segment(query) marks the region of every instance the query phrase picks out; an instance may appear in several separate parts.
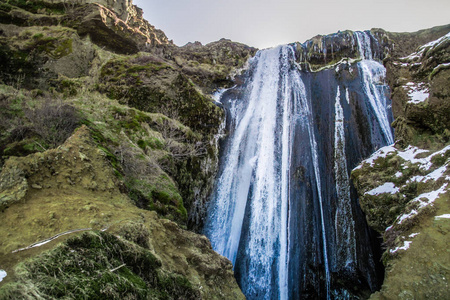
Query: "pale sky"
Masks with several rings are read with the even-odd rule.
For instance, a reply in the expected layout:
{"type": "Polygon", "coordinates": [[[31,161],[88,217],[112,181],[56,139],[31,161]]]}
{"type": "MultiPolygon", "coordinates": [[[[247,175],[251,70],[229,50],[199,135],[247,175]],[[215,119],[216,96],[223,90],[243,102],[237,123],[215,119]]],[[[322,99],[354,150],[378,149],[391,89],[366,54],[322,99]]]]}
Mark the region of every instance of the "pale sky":
{"type": "Polygon", "coordinates": [[[347,29],[354,30],[365,30],[373,28],[382,28],[389,31],[398,32],[410,32],[450,23],[450,0],[298,0],[133,0],[134,4],[144,9],[144,17],[155,27],[164,31],[169,39],[173,40],[175,44],[181,46],[189,42],[199,41],[204,44],[224,38],[259,48],[265,48],[298,41],[303,42],[319,34],[328,34],[347,29]]]}

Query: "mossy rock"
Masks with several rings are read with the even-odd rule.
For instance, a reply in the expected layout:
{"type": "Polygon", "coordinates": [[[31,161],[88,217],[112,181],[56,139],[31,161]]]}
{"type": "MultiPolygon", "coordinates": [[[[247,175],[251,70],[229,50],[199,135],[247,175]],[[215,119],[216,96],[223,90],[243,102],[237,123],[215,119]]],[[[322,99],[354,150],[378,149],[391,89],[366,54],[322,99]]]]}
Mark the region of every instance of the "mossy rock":
{"type": "Polygon", "coordinates": [[[141,179],[129,178],[126,180],[126,184],[130,197],[138,207],[149,210],[156,211],[159,215],[175,221],[181,225],[186,225],[187,219],[187,212],[185,206],[184,208],[183,200],[171,179],[165,175],[161,175],[158,179],[141,179]]]}
{"type": "Polygon", "coordinates": [[[35,295],[46,298],[101,299],[121,299],[125,298],[140,299],[200,299],[200,292],[194,289],[188,280],[184,277],[173,274],[166,275],[160,271],[161,263],[148,249],[134,243],[117,237],[107,232],[88,232],[79,236],[71,238],[61,245],[55,248],[19,265],[17,269],[18,280],[1,288],[0,295],[1,299],[26,298],[35,295]]]}

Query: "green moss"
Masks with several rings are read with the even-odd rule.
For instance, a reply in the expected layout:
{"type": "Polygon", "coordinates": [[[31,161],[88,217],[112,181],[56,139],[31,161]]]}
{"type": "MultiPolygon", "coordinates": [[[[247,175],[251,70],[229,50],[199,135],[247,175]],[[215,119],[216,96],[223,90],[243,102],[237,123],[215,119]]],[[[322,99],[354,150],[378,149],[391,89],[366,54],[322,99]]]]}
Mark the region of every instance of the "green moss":
{"type": "Polygon", "coordinates": [[[142,123],[147,123],[152,121],[151,117],[150,117],[144,113],[134,109],[129,109],[125,111],[118,112],[116,108],[114,111],[123,117],[118,123],[118,125],[122,128],[123,128],[134,131],[142,129],[141,124],[142,123]]]}
{"type": "Polygon", "coordinates": [[[187,217],[187,212],[183,204],[183,201],[177,189],[170,178],[165,175],[161,175],[156,179],[151,180],[149,179],[145,180],[133,178],[128,178],[125,183],[128,189],[128,194],[138,207],[150,210],[155,211],[160,215],[168,218],[179,223],[181,225],[185,224],[187,217]]]}
{"type": "Polygon", "coordinates": [[[436,155],[431,158],[431,161],[435,167],[438,167],[443,165],[450,157],[450,150],[449,150],[444,153],[439,155],[436,155]]]}
{"type": "Polygon", "coordinates": [[[12,7],[10,4],[6,3],[0,3],[0,11],[9,12],[11,11],[12,7]]]}
{"type": "MultiPolygon", "coordinates": [[[[187,279],[178,275],[165,275],[160,271],[161,263],[149,250],[133,242],[122,239],[106,232],[87,232],[80,236],[71,238],[62,245],[55,248],[19,265],[17,269],[18,279],[16,283],[7,285],[0,289],[0,298],[5,299],[29,298],[33,295],[39,295],[44,298],[98,299],[197,299],[201,295],[194,289],[187,279]]],[[[129,233],[126,237],[132,237],[129,233]]]]}
{"type": "Polygon", "coordinates": [[[51,3],[44,1],[38,1],[16,0],[6,0],[7,5],[14,6],[18,7],[33,13],[38,13],[38,11],[44,11],[48,14],[64,14],[65,11],[63,3],[51,3]]]}
{"type": "Polygon", "coordinates": [[[119,126],[123,128],[131,130],[135,130],[139,128],[140,128],[140,124],[138,120],[134,118],[133,119],[129,119],[122,121],[119,122],[119,126]]]}
{"type": "Polygon", "coordinates": [[[122,168],[120,163],[117,157],[113,154],[111,152],[109,149],[101,145],[98,145],[98,148],[103,151],[103,152],[110,163],[114,170],[114,174],[119,178],[121,178],[123,177],[122,172],[122,168]]]}
{"type": "Polygon", "coordinates": [[[140,139],[139,139],[137,143],[139,147],[143,150],[146,150],[147,146],[148,147],[151,149],[157,149],[161,150],[164,149],[164,143],[159,139],[155,137],[148,137],[150,138],[140,139]]]}
{"type": "Polygon", "coordinates": [[[54,85],[55,86],[57,91],[61,93],[66,97],[76,96],[81,89],[81,85],[78,81],[62,76],[62,78],[57,79],[59,80],[54,80],[53,86],[54,85]]]}
{"type": "Polygon", "coordinates": [[[39,34],[35,34],[33,37],[33,39],[41,39],[45,36],[44,35],[43,33],[37,33],[39,34]]]}
{"type": "Polygon", "coordinates": [[[137,81],[141,75],[141,74],[151,76],[155,73],[165,69],[173,69],[173,67],[163,62],[155,61],[148,62],[144,64],[135,63],[140,59],[136,58],[120,58],[111,60],[102,67],[101,73],[101,77],[113,82],[118,82],[122,84],[127,84],[136,83],[136,79],[137,81]]]}
{"type": "Polygon", "coordinates": [[[7,157],[12,156],[26,156],[33,153],[40,152],[46,150],[42,147],[43,143],[45,146],[45,143],[41,141],[39,142],[33,140],[27,139],[21,141],[15,142],[12,143],[7,145],[3,151],[3,156],[7,157]]]}

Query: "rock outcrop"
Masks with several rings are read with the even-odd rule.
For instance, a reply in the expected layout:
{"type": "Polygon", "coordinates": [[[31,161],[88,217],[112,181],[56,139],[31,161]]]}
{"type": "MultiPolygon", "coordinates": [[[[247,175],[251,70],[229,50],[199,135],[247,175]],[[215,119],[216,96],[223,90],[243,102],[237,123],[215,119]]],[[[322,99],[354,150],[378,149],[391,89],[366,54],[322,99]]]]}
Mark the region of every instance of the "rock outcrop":
{"type": "Polygon", "coordinates": [[[5,21],[1,23],[23,26],[62,26],[74,28],[81,37],[89,36],[93,42],[100,46],[120,53],[129,54],[151,49],[158,46],[172,44],[163,32],[150,24],[144,19],[142,10],[134,5],[128,0],[119,1],[63,0],[46,0],[33,2],[19,1],[10,1],[0,6],[0,14],[5,21]]]}

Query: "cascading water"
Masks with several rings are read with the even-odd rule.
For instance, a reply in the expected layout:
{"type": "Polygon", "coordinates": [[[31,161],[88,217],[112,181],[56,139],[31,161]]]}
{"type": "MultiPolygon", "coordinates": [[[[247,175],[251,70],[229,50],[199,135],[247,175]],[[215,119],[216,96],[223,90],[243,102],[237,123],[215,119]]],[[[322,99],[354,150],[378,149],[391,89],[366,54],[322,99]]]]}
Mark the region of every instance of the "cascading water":
{"type": "Polygon", "coordinates": [[[379,285],[375,259],[370,242],[372,238],[357,204],[356,194],[349,178],[350,171],[361,159],[380,147],[392,142],[393,138],[389,123],[391,119],[382,66],[371,60],[370,37],[368,33],[354,33],[360,52],[365,59],[357,63],[357,73],[353,68],[356,64],[342,64],[337,68],[314,73],[300,71],[295,62],[295,45],[290,45],[259,51],[251,61],[245,85],[226,91],[220,100],[227,110],[227,122],[228,138],[223,142],[221,164],[205,228],[214,249],[232,261],[239,284],[248,299],[346,298],[356,293],[351,287],[357,285],[372,292],[379,285]]]}
{"type": "MultiPolygon", "coordinates": [[[[385,85],[383,81],[386,77],[386,71],[382,64],[373,60],[373,56],[371,46],[371,36],[365,32],[355,32],[356,39],[358,44],[358,49],[363,59],[362,61],[358,63],[358,67],[361,73],[361,77],[363,78],[363,89],[368,98],[378,120],[379,124],[388,144],[392,144],[394,142],[392,132],[390,125],[388,111],[386,110],[387,106],[386,99],[383,89],[385,85]]],[[[375,130],[379,128],[374,128],[375,130]]]]}

